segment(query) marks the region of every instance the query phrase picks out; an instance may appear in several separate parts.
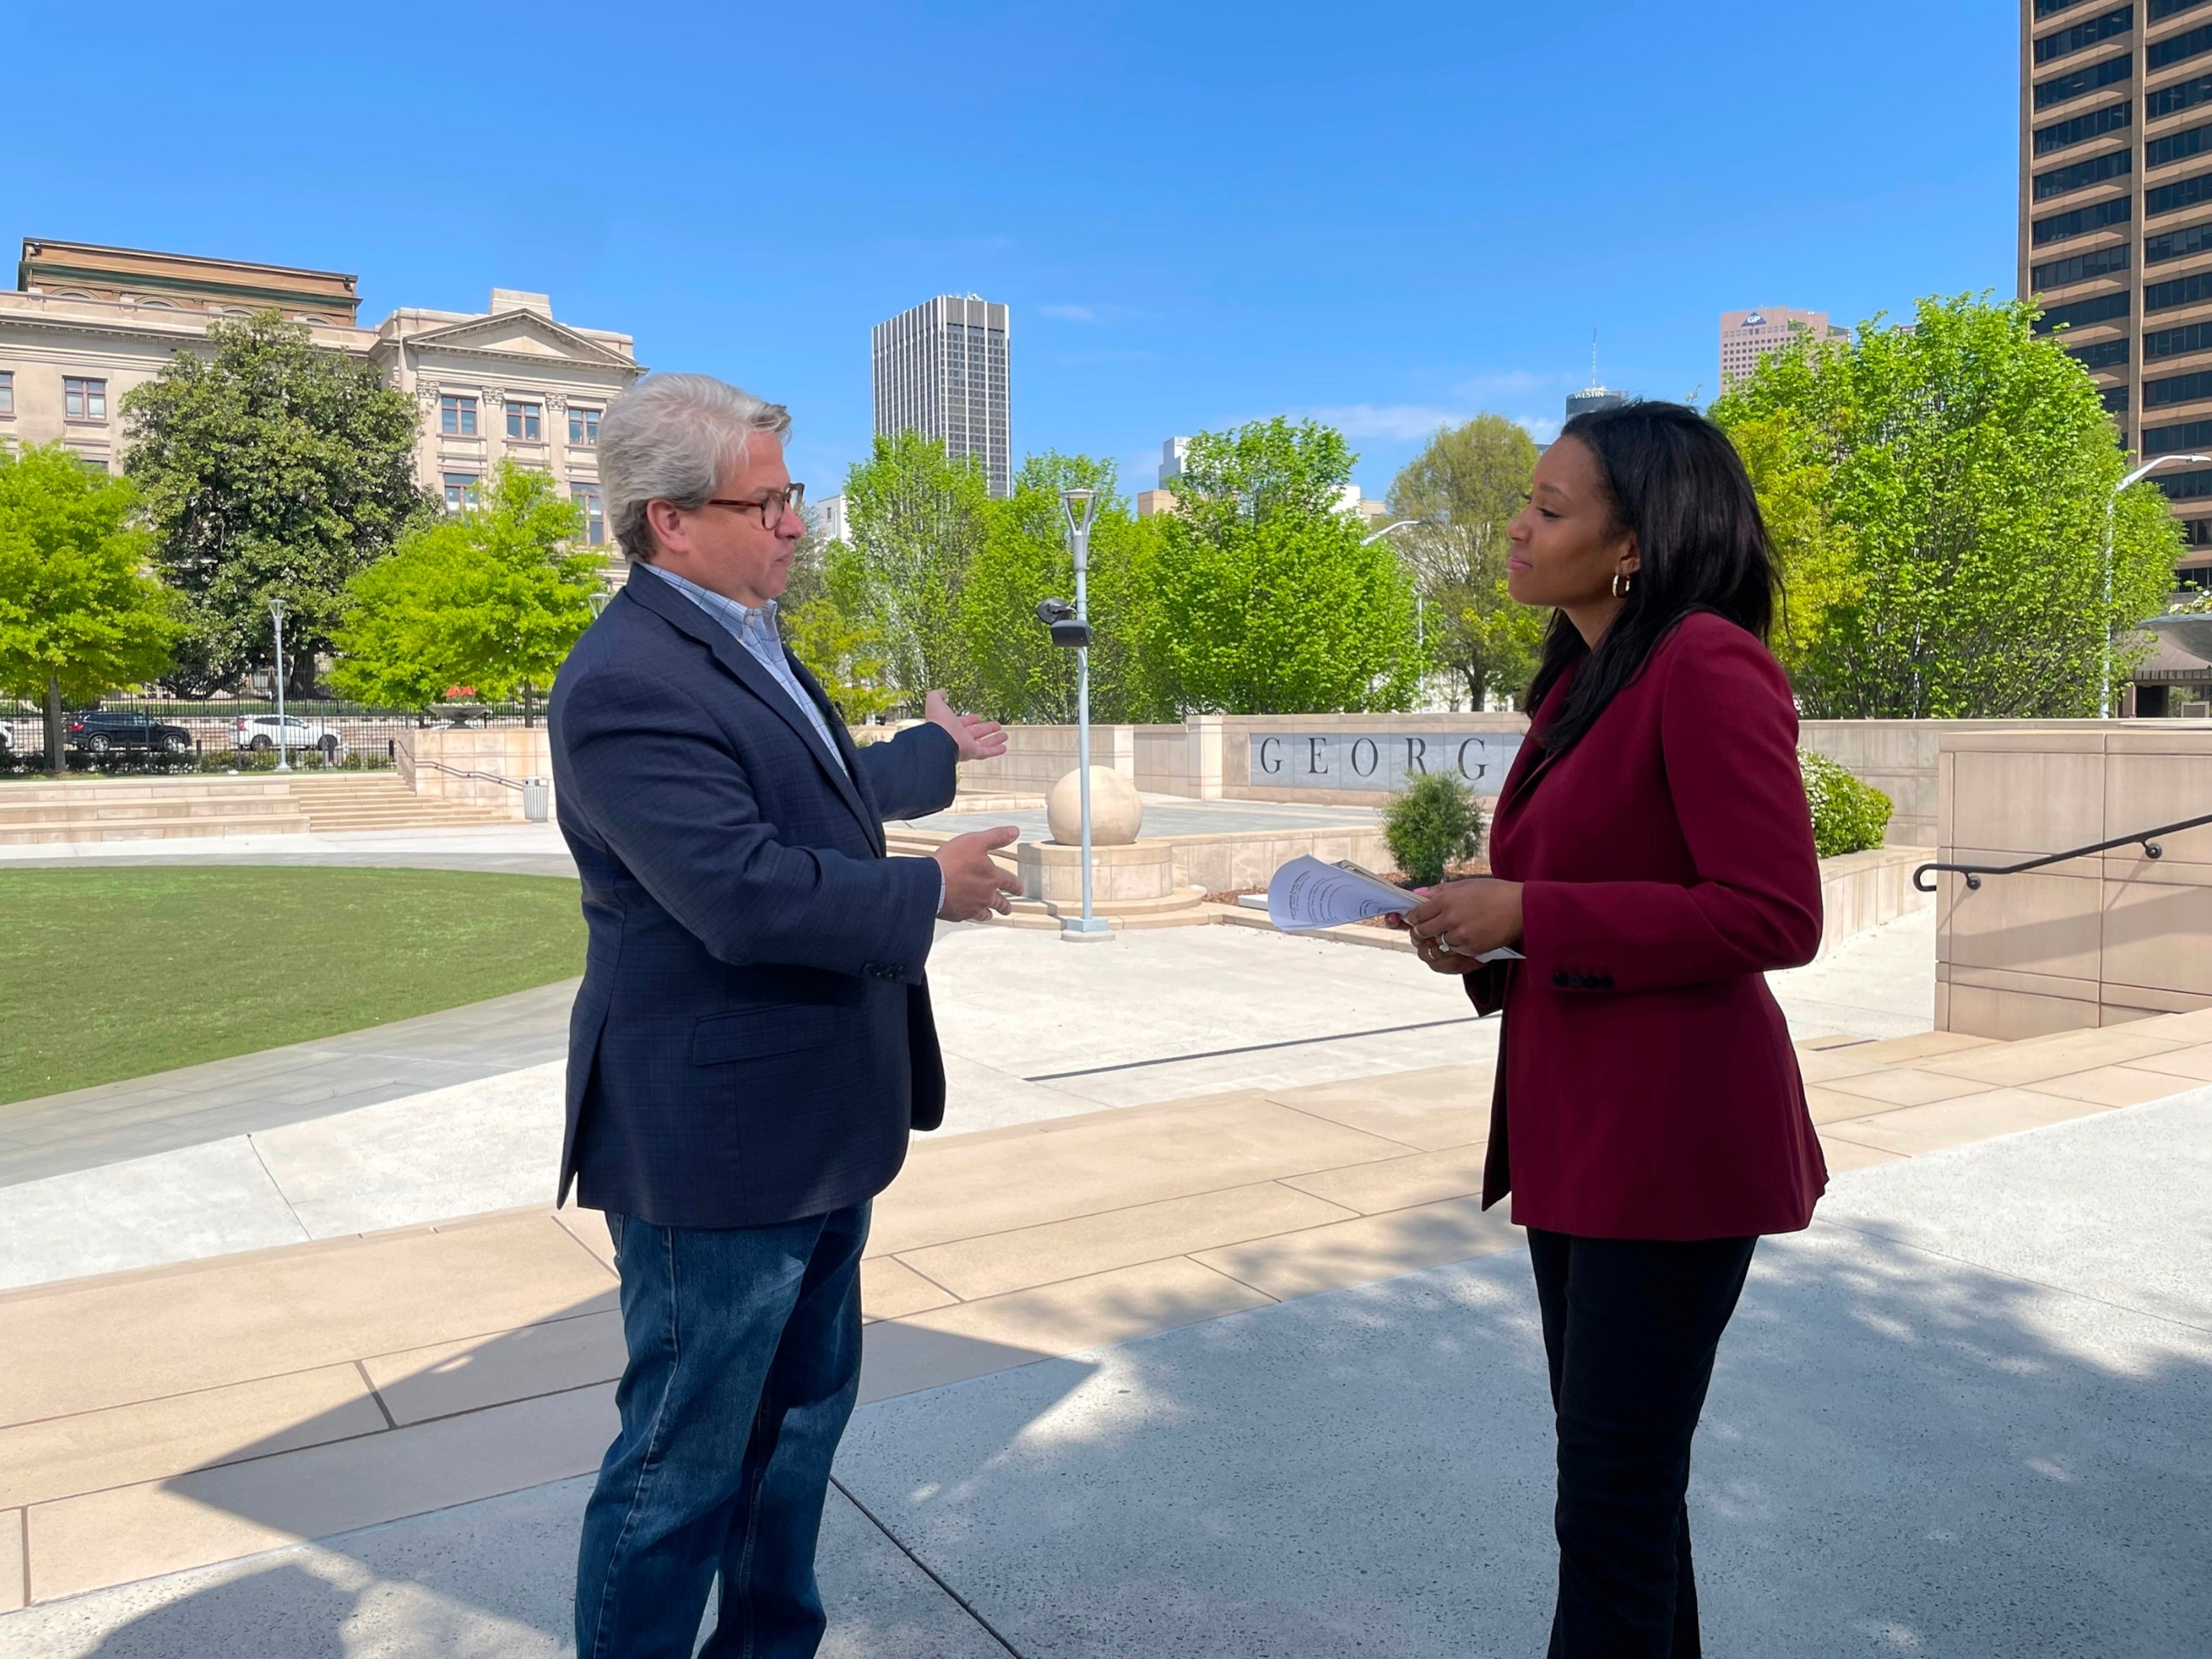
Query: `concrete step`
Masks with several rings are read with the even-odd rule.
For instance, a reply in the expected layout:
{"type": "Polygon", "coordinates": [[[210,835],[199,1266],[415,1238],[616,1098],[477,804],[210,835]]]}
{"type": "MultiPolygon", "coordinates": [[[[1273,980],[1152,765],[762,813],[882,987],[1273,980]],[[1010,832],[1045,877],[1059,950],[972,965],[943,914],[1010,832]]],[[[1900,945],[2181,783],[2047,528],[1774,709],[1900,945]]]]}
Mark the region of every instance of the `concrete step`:
{"type": "Polygon", "coordinates": [[[0,845],[17,845],[250,836],[307,834],[311,826],[307,816],[297,813],[258,814],[223,817],[201,817],[186,819],[147,819],[60,822],[24,825],[0,825],[0,845]]]}

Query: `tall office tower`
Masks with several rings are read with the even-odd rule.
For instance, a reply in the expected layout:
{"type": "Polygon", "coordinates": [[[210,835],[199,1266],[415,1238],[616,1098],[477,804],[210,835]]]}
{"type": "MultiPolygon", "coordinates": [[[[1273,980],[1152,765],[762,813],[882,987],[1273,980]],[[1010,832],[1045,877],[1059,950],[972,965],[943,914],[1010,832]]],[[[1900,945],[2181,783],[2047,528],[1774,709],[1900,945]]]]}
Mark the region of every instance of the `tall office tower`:
{"type": "Polygon", "coordinates": [[[949,457],[975,457],[981,465],[992,495],[1004,498],[1012,489],[1008,382],[1009,307],[971,295],[936,297],[873,327],[872,339],[874,429],[884,436],[911,429],[944,441],[949,457]]]}
{"type": "Polygon", "coordinates": [[[1720,325],[1720,389],[1723,391],[1750,374],[1765,356],[1787,348],[1802,331],[1820,341],[1850,339],[1850,331],[1831,325],[1826,313],[1778,307],[1721,313],[1720,325]]]}
{"type": "MultiPolygon", "coordinates": [[[[2019,291],[2039,296],[2045,309],[2039,331],[2065,325],[2064,348],[2094,374],[2125,446],[2148,459],[2161,454],[2212,453],[2212,0],[2022,0],[2019,291]]],[[[2201,577],[2212,570],[2212,468],[2172,465],[2154,475],[2183,522],[2189,562],[2201,577]]]]}

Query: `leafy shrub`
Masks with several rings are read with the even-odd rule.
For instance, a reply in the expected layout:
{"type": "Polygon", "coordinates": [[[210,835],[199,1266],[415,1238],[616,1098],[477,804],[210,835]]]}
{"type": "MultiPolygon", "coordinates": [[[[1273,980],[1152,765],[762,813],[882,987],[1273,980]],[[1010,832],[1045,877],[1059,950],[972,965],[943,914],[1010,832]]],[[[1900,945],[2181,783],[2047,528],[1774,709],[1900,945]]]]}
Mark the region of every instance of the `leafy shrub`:
{"type": "Polygon", "coordinates": [[[1832,759],[1802,750],[1798,757],[1814,828],[1818,856],[1827,858],[1880,847],[1894,808],[1886,793],[1862,781],[1832,759]]]}
{"type": "Polygon", "coordinates": [[[1460,778],[1448,772],[1421,775],[1393,797],[1384,811],[1383,824],[1386,842],[1399,870],[1423,887],[1441,882],[1449,866],[1474,858],[1479,848],[1483,824],[1481,807],[1460,778]]]}

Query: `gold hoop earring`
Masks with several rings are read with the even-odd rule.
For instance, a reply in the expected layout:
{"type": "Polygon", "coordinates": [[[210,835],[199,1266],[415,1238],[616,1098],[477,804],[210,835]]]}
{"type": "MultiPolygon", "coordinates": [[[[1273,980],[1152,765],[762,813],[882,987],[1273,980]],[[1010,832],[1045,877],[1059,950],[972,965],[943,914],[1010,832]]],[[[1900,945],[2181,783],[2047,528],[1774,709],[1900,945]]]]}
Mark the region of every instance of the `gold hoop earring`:
{"type": "Polygon", "coordinates": [[[1612,592],[1614,598],[1625,598],[1632,590],[1633,574],[1625,576],[1617,570],[1612,580],[1612,592]]]}

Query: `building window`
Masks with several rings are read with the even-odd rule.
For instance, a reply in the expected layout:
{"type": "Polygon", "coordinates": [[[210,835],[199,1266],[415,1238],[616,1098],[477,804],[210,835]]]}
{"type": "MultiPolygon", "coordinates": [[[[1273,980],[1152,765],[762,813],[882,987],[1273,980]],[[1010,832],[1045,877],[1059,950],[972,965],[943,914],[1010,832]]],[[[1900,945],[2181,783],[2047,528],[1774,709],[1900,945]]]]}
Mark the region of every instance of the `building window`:
{"type": "Polygon", "coordinates": [[[2144,261],[2146,265],[2166,262],[2212,249],[2212,221],[2145,238],[2144,261]]]}
{"type": "Polygon", "coordinates": [[[2130,128],[2132,121],[2132,105],[2124,102],[2035,130],[2033,136],[2033,154],[2041,156],[2104,135],[2130,128]]]}
{"type": "Polygon", "coordinates": [[[2129,342],[2124,337],[2069,349],[2066,354],[2078,362],[2087,369],[2093,371],[2125,364],[2129,360],[2129,342]]]}
{"type": "Polygon", "coordinates": [[[2032,222],[2032,244],[2039,246],[2085,234],[2131,220],[2131,200],[2124,197],[2032,222]]]}
{"type": "Polygon", "coordinates": [[[599,485],[588,483],[574,483],[571,487],[571,498],[580,508],[583,513],[586,543],[591,545],[602,545],[605,540],[603,501],[599,485]]]}
{"type": "Polygon", "coordinates": [[[543,435],[543,404],[537,402],[509,400],[506,405],[506,436],[512,441],[539,441],[543,435]]]}
{"type": "Polygon", "coordinates": [[[0,416],[10,416],[15,413],[13,391],[13,371],[0,371],[0,416]]]}
{"type": "Polygon", "coordinates": [[[2212,546],[2212,520],[2199,519],[2183,521],[2181,526],[2185,545],[2191,547],[2203,547],[2212,546]]]}
{"type": "Polygon", "coordinates": [[[2172,309],[2198,302],[2212,296],[2212,271],[2160,283],[2147,284],[2144,289],[2144,309],[2146,313],[2172,309]]]}
{"type": "Polygon", "coordinates": [[[2171,426],[2145,428],[2142,434],[2142,453],[2146,456],[2181,452],[2200,451],[2212,442],[2212,421],[2198,421],[2171,426]]]}
{"type": "Polygon", "coordinates": [[[70,420],[103,421],[106,419],[106,383],[104,380],[64,377],[64,417],[70,420]]]}
{"type": "Polygon", "coordinates": [[[599,441],[599,431],[601,410],[596,408],[572,406],[568,411],[568,443],[580,446],[596,445],[599,441]]]}
{"type": "Polygon", "coordinates": [[[2212,125],[2201,125],[2148,140],[2145,145],[2146,167],[2160,167],[2204,153],[2212,147],[2212,125]]]}
{"type": "MultiPolygon", "coordinates": [[[[2198,471],[2178,473],[2168,472],[2153,476],[2160,489],[2171,500],[2195,499],[2212,495],[2212,471],[2198,471]]],[[[2176,444],[2172,448],[2187,448],[2192,446],[2176,444]]]]}
{"type": "Polygon", "coordinates": [[[2106,412],[2118,414],[2126,412],[2129,405],[2129,388],[2125,385],[2104,390],[2101,395],[2103,407],[2106,412]]]}
{"type": "Polygon", "coordinates": [[[2154,23],[2212,3],[2212,0],[2149,0],[2148,9],[2148,21],[2154,23]]]}
{"type": "Polygon", "coordinates": [[[475,509],[478,504],[479,477],[474,474],[445,473],[442,477],[446,510],[450,514],[475,509]]]}
{"type": "MultiPolygon", "coordinates": [[[[2128,317],[2130,309],[2130,295],[2123,291],[2048,308],[2033,324],[2036,333],[2048,333],[2062,326],[2078,328],[2128,317]]],[[[2148,296],[2145,307],[2150,308],[2148,296]]]]}
{"type": "Polygon", "coordinates": [[[2131,52],[2102,63],[2086,66],[2035,86],[2034,107],[2039,111],[2129,78],[2133,71],[2131,52]]]}
{"type": "Polygon", "coordinates": [[[478,435],[478,399],[473,397],[447,394],[441,397],[440,431],[442,434],[471,437],[478,435]]]}
{"type": "Polygon", "coordinates": [[[2142,388],[2145,410],[2174,404],[2212,399],[2212,371],[2200,371],[2196,373],[2145,381],[2142,388]]]}
{"type": "Polygon", "coordinates": [[[2040,65],[2086,49],[2132,29],[2134,8],[2128,5],[2035,40],[2033,48],[2034,63],[2040,65]]]}
{"type": "Polygon", "coordinates": [[[2123,244],[2032,267],[2031,289],[2039,291],[2065,287],[2089,279],[2125,271],[2130,264],[2130,247],[2123,244]]]}
{"type": "Polygon", "coordinates": [[[2189,355],[2212,349],[2212,324],[2199,323],[2166,330],[2146,331],[2142,338],[2146,362],[2170,356],[2189,355]]]}
{"type": "Polygon", "coordinates": [[[2212,51],[2212,25],[2206,25],[2168,38],[2148,47],[2146,52],[2147,72],[2197,58],[2212,51]]]}
{"type": "Polygon", "coordinates": [[[2132,153],[2124,149],[2033,175],[2033,199],[2039,202],[2132,173],[2132,153]]]}

